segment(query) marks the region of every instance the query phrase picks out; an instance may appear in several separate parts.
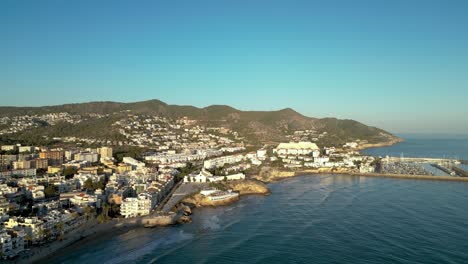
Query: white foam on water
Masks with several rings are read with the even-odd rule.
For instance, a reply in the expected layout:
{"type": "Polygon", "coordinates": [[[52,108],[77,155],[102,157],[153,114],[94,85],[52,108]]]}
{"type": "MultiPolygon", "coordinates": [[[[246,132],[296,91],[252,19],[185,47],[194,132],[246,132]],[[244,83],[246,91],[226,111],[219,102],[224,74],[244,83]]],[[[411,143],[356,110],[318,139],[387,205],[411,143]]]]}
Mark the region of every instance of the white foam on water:
{"type": "Polygon", "coordinates": [[[153,253],[155,249],[161,246],[165,246],[178,243],[192,239],[194,238],[193,234],[186,233],[181,230],[168,237],[164,236],[149,243],[143,246],[130,251],[123,252],[120,254],[114,255],[114,257],[103,263],[110,264],[131,263],[136,261],[136,260],[140,259],[146,255],[153,253]]]}
{"type": "Polygon", "coordinates": [[[217,215],[214,215],[206,219],[203,219],[202,224],[203,229],[213,230],[213,231],[221,229],[220,220],[217,215]]]}

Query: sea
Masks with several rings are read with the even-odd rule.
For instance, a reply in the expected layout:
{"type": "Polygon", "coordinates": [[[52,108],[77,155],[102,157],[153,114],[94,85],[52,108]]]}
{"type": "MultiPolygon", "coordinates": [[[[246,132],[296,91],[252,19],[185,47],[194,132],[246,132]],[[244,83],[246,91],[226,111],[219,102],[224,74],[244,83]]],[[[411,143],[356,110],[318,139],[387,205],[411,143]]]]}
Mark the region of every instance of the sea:
{"type": "MultiPolygon", "coordinates": [[[[317,175],[297,177],[269,184],[272,194],[268,196],[244,196],[236,203],[226,207],[194,209],[192,223],[170,227],[149,229],[139,228],[109,237],[101,237],[63,250],[44,263],[216,263],[412,263],[468,263],[468,183],[367,177],[339,175],[317,175]]],[[[441,157],[450,155],[464,157],[468,140],[451,139],[445,143],[440,139],[418,139],[406,138],[405,142],[392,147],[367,151],[379,155],[390,155],[404,151],[408,155],[441,157]]]]}

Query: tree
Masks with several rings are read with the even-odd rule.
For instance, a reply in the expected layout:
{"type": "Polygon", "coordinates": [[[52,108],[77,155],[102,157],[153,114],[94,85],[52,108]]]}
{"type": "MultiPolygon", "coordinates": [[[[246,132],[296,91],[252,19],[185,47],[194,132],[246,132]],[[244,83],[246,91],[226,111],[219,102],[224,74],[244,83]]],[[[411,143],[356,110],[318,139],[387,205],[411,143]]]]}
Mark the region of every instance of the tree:
{"type": "Polygon", "coordinates": [[[75,167],[68,167],[64,169],[63,174],[64,175],[66,179],[70,179],[74,177],[73,176],[78,172],[78,169],[75,167]]]}
{"type": "Polygon", "coordinates": [[[88,178],[85,182],[84,181],[83,188],[94,190],[94,187],[92,179],[88,178]]]}
{"type": "Polygon", "coordinates": [[[102,205],[103,213],[105,216],[109,216],[109,212],[111,208],[111,206],[107,203],[103,203],[102,205]]]}
{"type": "Polygon", "coordinates": [[[24,236],[24,241],[27,243],[25,243],[28,248],[32,243],[32,237],[31,235],[27,233],[25,237],[24,236]]]}
{"type": "Polygon", "coordinates": [[[111,205],[110,212],[112,217],[117,217],[120,213],[120,205],[113,203],[111,205]]]}
{"type": "Polygon", "coordinates": [[[97,218],[97,220],[100,222],[98,223],[103,223],[107,222],[108,218],[104,213],[101,213],[97,218]]]}
{"type": "Polygon", "coordinates": [[[58,234],[57,239],[59,240],[63,240],[64,230],[64,224],[63,222],[59,222],[54,225],[55,229],[58,234]]]}
{"type": "Polygon", "coordinates": [[[87,220],[88,220],[92,217],[94,217],[96,213],[96,209],[93,207],[88,206],[84,206],[83,210],[84,214],[85,215],[87,220]]]}
{"type": "Polygon", "coordinates": [[[93,183],[93,190],[99,189],[104,190],[105,186],[105,184],[104,180],[101,180],[95,183],[93,183]]]}
{"type": "Polygon", "coordinates": [[[56,186],[52,185],[48,185],[46,189],[45,187],[44,194],[45,192],[45,197],[48,198],[53,197],[57,195],[58,189],[56,186]]]}

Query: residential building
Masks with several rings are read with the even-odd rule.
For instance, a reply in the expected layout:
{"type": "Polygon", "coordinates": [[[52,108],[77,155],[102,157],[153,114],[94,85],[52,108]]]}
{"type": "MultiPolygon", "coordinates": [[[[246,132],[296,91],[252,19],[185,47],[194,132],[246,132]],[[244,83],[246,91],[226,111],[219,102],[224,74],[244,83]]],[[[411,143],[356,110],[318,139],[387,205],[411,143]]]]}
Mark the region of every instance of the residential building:
{"type": "Polygon", "coordinates": [[[148,193],[140,193],[137,198],[126,198],[123,202],[121,206],[121,215],[122,215],[126,218],[148,215],[149,215],[151,211],[154,207],[156,204],[152,195],[148,193]]]}
{"type": "Polygon", "coordinates": [[[137,160],[131,157],[124,157],[123,159],[123,163],[127,163],[126,164],[132,165],[133,168],[141,168],[145,167],[145,163],[137,160]]]}
{"type": "Polygon", "coordinates": [[[2,147],[1,145],[1,150],[4,151],[15,151],[19,148],[15,145],[3,145],[2,147]]]}
{"type": "Polygon", "coordinates": [[[86,161],[90,163],[94,163],[98,162],[99,158],[97,153],[83,152],[79,152],[81,153],[76,153],[74,156],[74,160],[79,161],[86,161]]]}
{"type": "Polygon", "coordinates": [[[310,155],[313,151],[318,150],[319,150],[318,146],[314,143],[310,142],[292,142],[288,143],[281,143],[272,151],[280,155],[310,155]]]}
{"type": "Polygon", "coordinates": [[[61,166],[64,160],[64,151],[44,151],[46,152],[41,152],[40,151],[39,156],[42,160],[43,158],[48,159],[48,165],[53,166],[61,166]]]}
{"type": "Polygon", "coordinates": [[[112,158],[113,156],[113,149],[109,147],[100,147],[102,148],[98,148],[97,151],[101,158],[112,158]]]}
{"type": "Polygon", "coordinates": [[[223,165],[227,164],[232,164],[240,162],[244,159],[244,156],[242,155],[233,155],[229,156],[225,156],[209,160],[204,161],[204,168],[209,169],[225,166],[223,165]]]}

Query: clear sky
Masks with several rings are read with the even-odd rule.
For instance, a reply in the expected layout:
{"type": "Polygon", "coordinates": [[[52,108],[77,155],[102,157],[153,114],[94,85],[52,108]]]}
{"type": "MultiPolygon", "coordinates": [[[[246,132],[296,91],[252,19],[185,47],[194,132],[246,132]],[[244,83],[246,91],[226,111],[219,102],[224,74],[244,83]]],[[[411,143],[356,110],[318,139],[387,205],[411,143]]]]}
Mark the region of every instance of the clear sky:
{"type": "Polygon", "coordinates": [[[468,133],[468,0],[347,0],[305,1],[245,0],[96,1],[1,0],[0,8],[0,105],[30,106],[95,101],[138,101],[156,98],[171,104],[188,104],[202,107],[213,104],[227,104],[243,110],[271,110],[291,107],[308,116],[350,118],[395,132],[448,133],[468,133]]]}

